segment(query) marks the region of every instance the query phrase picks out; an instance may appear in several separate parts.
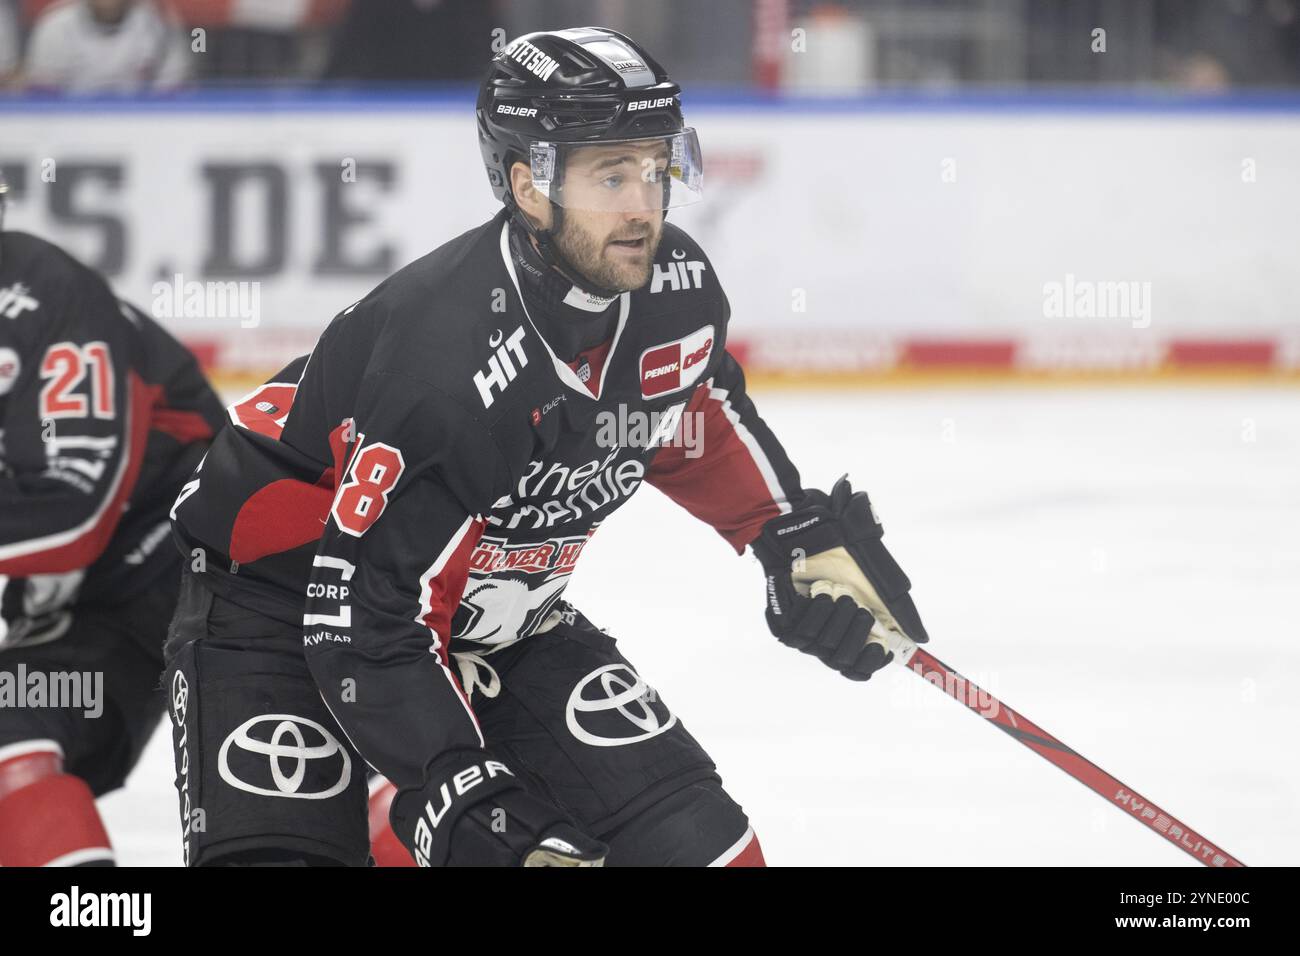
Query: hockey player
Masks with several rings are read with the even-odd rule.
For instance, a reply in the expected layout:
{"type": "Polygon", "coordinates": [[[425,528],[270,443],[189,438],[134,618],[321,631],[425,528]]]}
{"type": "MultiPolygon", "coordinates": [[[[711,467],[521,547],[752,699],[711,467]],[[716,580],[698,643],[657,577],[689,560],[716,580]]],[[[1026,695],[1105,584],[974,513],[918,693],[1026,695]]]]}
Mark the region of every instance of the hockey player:
{"type": "MultiPolygon", "coordinates": [[[[605,634],[563,599],[563,590],[590,535],[643,483],[650,483],[716,529],[738,553],[752,545],[767,569],[768,622],[778,637],[858,680],[887,663],[889,635],[926,639],[902,573],[883,548],[866,496],[841,481],[830,495],[808,490],[746,395],[741,370],[725,348],[729,306],[707,256],[687,234],[664,221],[668,209],[699,198],[703,170],[695,132],[683,124],[678,87],[640,46],[614,31],[586,28],[524,35],[496,55],[477,102],[480,145],[500,214],[406,267],[335,318],[310,354],[231,408],[232,420],[177,503],[175,525],[187,553],[206,556],[206,571],[187,574],[167,653],[171,685],[184,689],[185,710],[172,714],[188,862],[363,864],[367,856],[365,761],[393,782],[374,807],[390,802],[391,834],[377,826],[376,855],[390,855],[395,842],[419,865],[762,865],[762,853],[744,812],[723,789],[713,761],[605,634]],[[697,443],[679,441],[686,415],[697,424],[697,443]],[[189,826],[191,807],[204,808],[205,830],[189,826]]],[[[663,640],[689,642],[689,626],[670,626],[663,640]]]]}
{"type": "MultiPolygon", "coordinates": [[[[116,299],[103,279],[54,245],[21,232],[0,232],[0,866],[113,865],[113,851],[93,798],[121,786],[165,710],[159,686],[163,642],[174,609],[180,560],[169,542],[168,508],[222,420],[222,408],[190,354],[148,317],[116,299]]],[[[5,187],[0,181],[0,227],[5,187]]]]}

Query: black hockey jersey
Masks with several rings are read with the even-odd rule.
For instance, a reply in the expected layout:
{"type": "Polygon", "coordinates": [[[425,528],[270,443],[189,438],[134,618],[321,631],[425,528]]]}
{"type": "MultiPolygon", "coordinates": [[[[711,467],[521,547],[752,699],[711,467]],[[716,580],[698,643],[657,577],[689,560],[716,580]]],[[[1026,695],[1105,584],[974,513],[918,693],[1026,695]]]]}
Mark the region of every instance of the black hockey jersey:
{"type": "Polygon", "coordinates": [[[589,537],[644,481],[655,485],[721,533],[738,552],[800,492],[798,475],[746,396],[741,370],[725,348],[729,305],[708,259],[688,235],[667,223],[649,285],[604,301],[570,286],[566,307],[596,312],[613,333],[599,363],[554,351],[563,335],[539,333],[544,284],[556,277],[523,252],[504,212],[401,270],[333,320],[311,354],[231,407],[231,421],[177,501],[175,527],[184,553],[205,555],[208,584],[228,599],[303,627],[306,655],[327,704],[368,761],[399,785],[420,782],[425,765],[447,747],[483,744],[474,718],[448,666],[448,651],[488,651],[554,626],[560,597],[589,537]]]}
{"type": "Polygon", "coordinates": [[[168,511],[177,490],[192,471],[223,418],[221,404],[204,379],[192,355],[146,315],[115,298],[105,280],[52,244],[22,232],[0,232],[0,646],[51,635],[61,610],[76,602],[116,603],[137,594],[177,561],[168,543],[168,511]]]}

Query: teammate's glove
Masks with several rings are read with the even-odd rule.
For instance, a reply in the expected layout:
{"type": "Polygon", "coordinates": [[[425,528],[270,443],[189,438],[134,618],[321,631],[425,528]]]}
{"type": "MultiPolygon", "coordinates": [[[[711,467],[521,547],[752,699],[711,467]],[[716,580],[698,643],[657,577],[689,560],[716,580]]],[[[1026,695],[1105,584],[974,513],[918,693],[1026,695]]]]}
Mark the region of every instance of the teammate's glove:
{"type": "Polygon", "coordinates": [[[420,866],[602,866],[609,848],[581,833],[560,810],[529,793],[506,766],[482,750],[453,750],[441,755],[428,767],[425,786],[399,789],[392,802],[389,817],[395,835],[406,845],[420,866]]]}
{"type": "Polygon", "coordinates": [[[782,642],[815,656],[850,679],[863,680],[894,659],[890,647],[902,647],[901,636],[922,644],[929,640],[908,590],[911,583],[881,542],[883,528],[875,518],[866,492],[853,493],[846,476],[836,483],[830,495],[810,490],[799,507],[768,522],[752,545],[767,574],[767,620],[772,633],[782,642]]]}

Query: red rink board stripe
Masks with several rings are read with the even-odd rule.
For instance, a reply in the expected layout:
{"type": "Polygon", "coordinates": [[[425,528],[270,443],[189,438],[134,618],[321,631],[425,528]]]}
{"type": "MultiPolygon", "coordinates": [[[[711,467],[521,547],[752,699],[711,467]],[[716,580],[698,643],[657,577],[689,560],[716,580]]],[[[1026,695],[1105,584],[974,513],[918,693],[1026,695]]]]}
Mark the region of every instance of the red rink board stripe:
{"type": "MultiPolygon", "coordinates": [[[[1032,375],[1063,373],[1104,376],[1122,373],[1133,375],[1230,372],[1238,374],[1300,373],[1300,336],[1184,337],[1157,338],[1144,331],[1124,335],[1056,336],[891,336],[886,333],[816,328],[812,329],[752,330],[729,337],[727,347],[749,374],[836,380],[889,376],[898,373],[1032,375]]],[[[203,359],[209,373],[265,377],[294,356],[309,352],[314,342],[309,336],[300,341],[285,329],[268,338],[258,354],[215,339],[186,342],[203,359]]]]}
{"type": "Polygon", "coordinates": [[[1221,340],[1175,340],[1169,342],[1166,357],[1166,365],[1179,368],[1199,368],[1224,365],[1243,366],[1265,369],[1273,367],[1279,350],[1277,341],[1265,339],[1221,340]]]}
{"type": "Polygon", "coordinates": [[[1017,342],[1010,339],[918,339],[903,341],[900,365],[918,368],[982,368],[1009,369],[1014,367],[1017,350],[1017,342]]]}

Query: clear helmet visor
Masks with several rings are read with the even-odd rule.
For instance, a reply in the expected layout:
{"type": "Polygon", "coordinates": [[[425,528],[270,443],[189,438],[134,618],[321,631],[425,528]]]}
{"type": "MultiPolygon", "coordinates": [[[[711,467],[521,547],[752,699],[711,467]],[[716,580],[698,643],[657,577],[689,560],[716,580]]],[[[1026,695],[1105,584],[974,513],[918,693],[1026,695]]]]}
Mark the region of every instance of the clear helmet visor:
{"type": "Polygon", "coordinates": [[[530,167],[534,186],[553,203],[569,209],[620,213],[659,210],[695,203],[702,198],[703,173],[701,153],[695,129],[685,128],[675,134],[590,143],[566,143],[534,142],[530,148],[530,167]]]}

